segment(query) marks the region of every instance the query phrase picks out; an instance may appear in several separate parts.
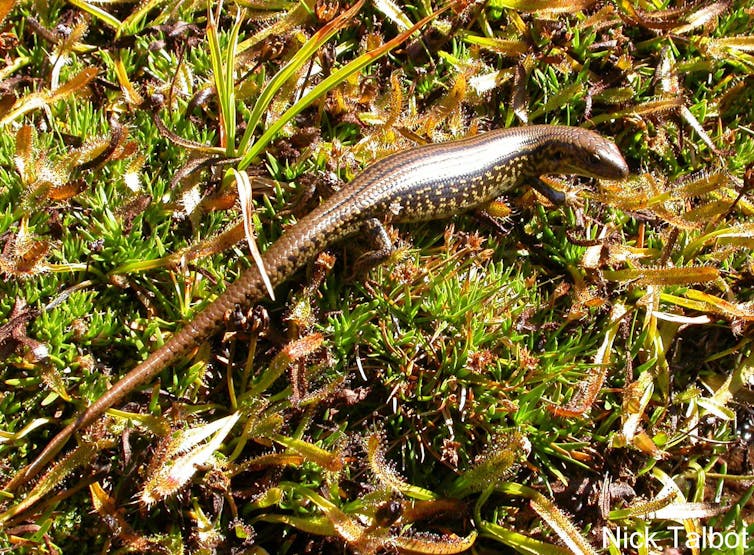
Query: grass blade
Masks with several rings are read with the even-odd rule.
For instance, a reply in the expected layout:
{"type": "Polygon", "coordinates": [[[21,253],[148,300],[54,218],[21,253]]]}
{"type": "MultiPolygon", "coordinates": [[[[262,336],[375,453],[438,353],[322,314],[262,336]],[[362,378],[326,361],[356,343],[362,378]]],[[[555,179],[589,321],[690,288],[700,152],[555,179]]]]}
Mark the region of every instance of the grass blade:
{"type": "Polygon", "coordinates": [[[70,0],[70,3],[103,22],[103,23],[119,32],[123,25],[121,21],[106,11],[83,0],[70,0]]]}
{"type": "Polygon", "coordinates": [[[453,4],[450,4],[424,18],[409,29],[372,51],[365,53],[333,73],[321,82],[279,117],[243,156],[238,165],[239,170],[243,170],[249,166],[286,124],[318,98],[345,80],[350,76],[386,54],[406,40],[416,31],[448,9],[453,4]]]}
{"type": "Polygon", "coordinates": [[[266,111],[275,95],[286,82],[301,69],[304,64],[313,56],[315,52],[337,32],[344,27],[347,23],[361,8],[365,0],[360,0],[356,4],[316,32],[278,73],[272,78],[259,96],[252,110],[244,136],[239,146],[239,151],[243,152],[258,125],[263,113],[266,111]]]}

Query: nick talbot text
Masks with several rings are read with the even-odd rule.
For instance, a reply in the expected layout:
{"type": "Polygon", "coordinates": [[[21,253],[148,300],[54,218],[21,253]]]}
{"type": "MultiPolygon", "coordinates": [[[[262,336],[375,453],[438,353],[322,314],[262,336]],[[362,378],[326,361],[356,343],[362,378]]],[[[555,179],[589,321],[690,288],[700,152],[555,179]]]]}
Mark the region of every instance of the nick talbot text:
{"type": "Polygon", "coordinates": [[[602,547],[606,548],[611,545],[623,549],[637,549],[642,546],[658,549],[664,546],[671,546],[676,548],[697,549],[732,549],[748,547],[750,539],[747,529],[719,531],[707,526],[701,527],[700,531],[688,531],[681,525],[669,526],[664,530],[650,530],[646,525],[642,531],[633,528],[621,527],[611,530],[603,527],[602,538],[602,547]]]}

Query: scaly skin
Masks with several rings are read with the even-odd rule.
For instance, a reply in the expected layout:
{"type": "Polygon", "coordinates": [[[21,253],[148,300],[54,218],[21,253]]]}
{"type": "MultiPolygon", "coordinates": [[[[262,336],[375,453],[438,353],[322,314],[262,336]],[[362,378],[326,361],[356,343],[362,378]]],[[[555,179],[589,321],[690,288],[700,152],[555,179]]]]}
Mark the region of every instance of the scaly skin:
{"type": "MultiPolygon", "coordinates": [[[[443,218],[486,204],[508,190],[528,181],[541,185],[537,177],[546,174],[571,174],[603,179],[621,179],[628,175],[627,165],[615,144],[590,131],[572,127],[539,125],[494,131],[460,141],[424,146],[391,155],[373,164],[346,186],[297,223],[263,254],[262,259],[273,288],[285,281],[327,246],[359,231],[362,226],[376,219],[381,221],[408,222],[443,218]]],[[[10,492],[34,477],[60,451],[75,432],[90,425],[107,410],[203,342],[221,327],[226,313],[237,305],[247,306],[263,298],[266,290],[258,270],[251,267],[190,322],[119,381],[53,438],[35,460],[19,472],[4,489],[10,492]]]]}

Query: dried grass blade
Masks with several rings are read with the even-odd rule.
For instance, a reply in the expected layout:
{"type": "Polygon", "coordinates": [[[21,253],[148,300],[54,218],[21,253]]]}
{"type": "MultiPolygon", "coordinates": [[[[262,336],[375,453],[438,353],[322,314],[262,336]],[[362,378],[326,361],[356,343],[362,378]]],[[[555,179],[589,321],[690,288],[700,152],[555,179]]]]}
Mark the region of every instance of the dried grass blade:
{"type": "Polygon", "coordinates": [[[31,93],[17,100],[8,112],[6,112],[0,120],[0,128],[15,120],[21,117],[27,113],[45,107],[48,99],[46,93],[31,93]]]}
{"type": "Polygon", "coordinates": [[[252,258],[259,271],[263,281],[271,299],[275,300],[274,289],[268,275],[260,252],[256,244],[253,232],[253,215],[252,188],[248,174],[244,171],[240,171],[233,168],[228,170],[236,182],[241,207],[245,234],[252,258]]]}
{"type": "Polygon", "coordinates": [[[19,430],[13,433],[2,430],[0,430],[0,445],[5,443],[18,442],[28,435],[34,430],[51,422],[51,419],[43,418],[37,418],[26,424],[19,430]]]}

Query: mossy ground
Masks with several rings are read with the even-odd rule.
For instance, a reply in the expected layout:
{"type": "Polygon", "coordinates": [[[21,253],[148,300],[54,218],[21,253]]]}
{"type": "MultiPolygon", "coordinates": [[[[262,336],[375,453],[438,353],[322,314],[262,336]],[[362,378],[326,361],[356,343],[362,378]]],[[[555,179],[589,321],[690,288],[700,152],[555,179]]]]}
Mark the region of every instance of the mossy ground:
{"type": "Polygon", "coordinates": [[[405,30],[442,5],[378,1],[354,7],[325,2],[227,2],[210,17],[203,3],[153,0],[139,3],[0,1],[4,20],[0,43],[7,67],[0,70],[0,272],[0,343],[5,361],[0,372],[0,471],[9,480],[68,420],[162,343],[250,265],[238,218],[247,217],[262,250],[305,213],[373,160],[393,151],[511,125],[554,123],[587,126],[615,139],[630,165],[633,177],[624,183],[559,182],[570,202],[555,207],[525,187],[507,197],[509,216],[494,221],[475,215],[390,229],[397,249],[388,261],[364,273],[358,262],[367,246],[349,240],[277,290],[276,299],[228,317],[227,328],[79,438],[77,450],[35,487],[6,498],[0,544],[29,552],[258,552],[589,553],[603,549],[605,530],[649,535],[644,548],[605,548],[609,553],[654,553],[651,538],[671,546],[670,525],[684,521],[688,538],[703,525],[728,533],[754,532],[751,523],[752,241],[754,6],[744,1],[667,6],[645,2],[458,3],[414,33],[405,30]],[[250,177],[254,202],[238,201],[238,181],[228,167],[250,177]]]}

